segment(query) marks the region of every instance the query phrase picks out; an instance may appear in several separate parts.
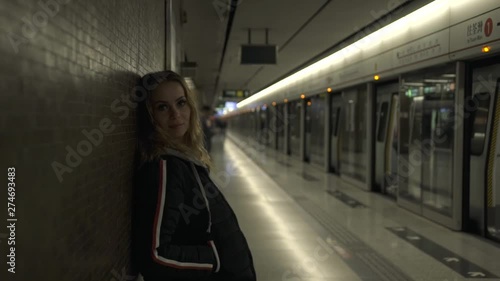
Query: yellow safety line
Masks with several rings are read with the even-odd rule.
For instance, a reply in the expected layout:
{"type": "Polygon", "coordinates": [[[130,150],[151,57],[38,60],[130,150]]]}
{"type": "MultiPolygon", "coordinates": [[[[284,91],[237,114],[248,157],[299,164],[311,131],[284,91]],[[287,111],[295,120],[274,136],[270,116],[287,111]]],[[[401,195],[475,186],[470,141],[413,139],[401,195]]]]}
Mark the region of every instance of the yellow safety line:
{"type": "Polygon", "coordinates": [[[495,115],[493,120],[490,146],[488,158],[487,179],[487,207],[493,207],[493,186],[494,166],[496,155],[496,150],[498,129],[500,121],[500,110],[499,93],[497,93],[495,98],[493,110],[495,115]]]}

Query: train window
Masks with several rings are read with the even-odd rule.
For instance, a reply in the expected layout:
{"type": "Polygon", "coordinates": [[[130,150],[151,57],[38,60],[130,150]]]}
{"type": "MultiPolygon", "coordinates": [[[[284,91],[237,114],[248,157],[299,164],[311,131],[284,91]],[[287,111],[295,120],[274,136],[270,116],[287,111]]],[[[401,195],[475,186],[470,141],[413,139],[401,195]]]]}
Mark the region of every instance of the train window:
{"type": "Polygon", "coordinates": [[[471,155],[481,155],[483,152],[486,140],[487,126],[488,120],[491,96],[489,92],[485,92],[474,95],[473,101],[473,106],[478,108],[472,112],[472,122],[471,147],[471,155]]]}
{"type": "Polygon", "coordinates": [[[415,141],[422,141],[423,137],[423,132],[422,132],[424,128],[423,123],[423,104],[424,100],[422,96],[418,97],[415,97],[410,105],[410,142],[415,143],[415,141]]]}
{"type": "Polygon", "coordinates": [[[456,82],[456,64],[452,63],[425,69],[401,75],[400,81],[399,104],[399,165],[398,174],[401,179],[398,183],[398,196],[404,200],[408,200],[427,209],[432,210],[448,217],[453,216],[454,189],[449,183],[454,179],[454,168],[456,164],[453,158],[454,154],[454,122],[456,82]],[[407,168],[402,168],[406,163],[410,163],[412,167],[411,171],[407,168]]]}
{"type": "Polygon", "coordinates": [[[379,115],[379,123],[377,135],[377,141],[381,142],[385,140],[386,131],[387,123],[387,118],[388,114],[389,106],[388,102],[383,102],[381,105],[379,115]]]}
{"type": "Polygon", "coordinates": [[[437,109],[433,110],[432,131],[432,139],[435,140],[435,148],[451,149],[453,146],[452,139],[453,141],[454,127],[455,126],[454,119],[455,114],[453,101],[442,101],[437,109]]]}

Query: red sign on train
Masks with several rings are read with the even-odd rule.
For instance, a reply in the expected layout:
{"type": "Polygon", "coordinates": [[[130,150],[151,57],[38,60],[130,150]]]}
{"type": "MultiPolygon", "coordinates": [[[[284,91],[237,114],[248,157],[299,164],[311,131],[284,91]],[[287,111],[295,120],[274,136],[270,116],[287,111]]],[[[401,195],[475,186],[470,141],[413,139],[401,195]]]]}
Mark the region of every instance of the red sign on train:
{"type": "Polygon", "coordinates": [[[488,37],[492,34],[493,28],[493,22],[491,18],[488,18],[485,23],[484,28],[484,33],[486,37],[488,37]]]}

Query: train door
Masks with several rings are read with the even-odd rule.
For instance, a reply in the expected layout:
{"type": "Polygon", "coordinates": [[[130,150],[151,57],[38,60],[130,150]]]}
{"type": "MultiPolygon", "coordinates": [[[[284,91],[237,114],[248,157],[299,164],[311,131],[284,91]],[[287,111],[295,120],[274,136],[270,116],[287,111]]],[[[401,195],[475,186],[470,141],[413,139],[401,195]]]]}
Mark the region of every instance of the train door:
{"type": "Polygon", "coordinates": [[[471,126],[469,188],[469,202],[468,227],[472,230],[493,240],[500,241],[500,103],[499,99],[500,71],[500,62],[493,65],[476,67],[472,71],[472,100],[466,104],[471,114],[471,126]]]}
{"type": "Polygon", "coordinates": [[[461,102],[457,85],[457,64],[448,64],[402,75],[399,99],[400,104],[399,109],[400,122],[399,137],[398,174],[397,180],[398,186],[397,204],[453,229],[461,229],[462,223],[462,196],[463,192],[461,156],[462,148],[458,143],[463,138],[462,129],[456,124],[455,120],[460,121],[455,116],[461,102]],[[409,129],[403,131],[405,127],[409,129]]]}
{"type": "Polygon", "coordinates": [[[312,99],[309,98],[305,100],[305,106],[304,110],[305,116],[305,127],[304,134],[305,132],[304,161],[306,162],[310,162],[311,158],[311,147],[312,125],[312,116],[313,112],[311,108],[312,103],[312,99]]]}
{"type": "Polygon", "coordinates": [[[261,107],[259,117],[259,127],[260,143],[266,146],[268,145],[268,143],[269,139],[267,129],[268,131],[268,119],[269,121],[268,114],[268,109],[266,105],[265,105],[261,107]]]}
{"type": "Polygon", "coordinates": [[[375,133],[375,185],[377,191],[395,198],[397,197],[397,182],[391,179],[397,178],[397,138],[394,137],[397,132],[397,118],[398,96],[399,83],[394,83],[378,86],[376,90],[376,103],[375,118],[376,122],[375,133]]]}
{"type": "MultiPolygon", "coordinates": [[[[259,136],[260,134],[259,127],[260,129],[260,110],[261,109],[257,108],[256,109],[252,111],[253,127],[252,132],[253,130],[253,136],[259,136]]],[[[256,141],[259,141],[257,138],[256,141]]]]}
{"type": "Polygon", "coordinates": [[[291,120],[292,120],[291,116],[291,112],[290,107],[291,109],[290,103],[286,102],[285,102],[283,110],[284,110],[284,123],[285,127],[284,138],[284,150],[286,155],[290,155],[291,154],[290,141],[290,136],[291,120]]]}
{"type": "MultiPolygon", "coordinates": [[[[410,122],[409,131],[409,138],[408,155],[416,155],[422,157],[421,148],[421,142],[424,138],[422,131],[423,115],[423,106],[424,96],[418,96],[413,99],[413,101],[410,105],[410,111],[409,118],[410,122]]],[[[416,167],[413,171],[413,173],[409,173],[408,184],[408,194],[411,198],[420,203],[421,201],[421,191],[422,169],[422,164],[414,166],[416,167]]],[[[407,161],[411,161],[409,158],[407,161]]],[[[421,209],[419,205],[420,212],[421,209]]]]}
{"type": "Polygon", "coordinates": [[[343,111],[343,101],[342,97],[340,93],[332,95],[331,104],[330,127],[331,125],[330,146],[331,144],[330,155],[331,162],[330,165],[330,170],[334,173],[339,175],[340,169],[340,126],[341,118],[343,111]]]}
{"type": "Polygon", "coordinates": [[[300,134],[301,122],[302,100],[295,100],[297,101],[290,102],[288,119],[289,121],[289,143],[290,155],[297,157],[300,157],[301,149],[300,147],[301,143],[301,132],[300,134]]]}
{"type": "Polygon", "coordinates": [[[326,93],[320,93],[320,94],[313,96],[310,100],[306,102],[306,107],[309,114],[310,136],[311,134],[310,140],[309,157],[311,163],[323,167],[325,166],[325,146],[324,141],[325,131],[325,122],[326,100],[326,93]]]}
{"type": "Polygon", "coordinates": [[[273,105],[268,107],[267,110],[268,111],[267,116],[267,130],[266,134],[268,137],[268,146],[273,149],[277,149],[278,134],[277,127],[277,109],[276,104],[273,105]]]}
{"type": "Polygon", "coordinates": [[[276,136],[277,136],[276,149],[281,152],[284,151],[285,131],[285,127],[284,129],[285,124],[284,119],[284,106],[287,104],[280,104],[276,106],[276,128],[275,128],[277,133],[276,136]]]}

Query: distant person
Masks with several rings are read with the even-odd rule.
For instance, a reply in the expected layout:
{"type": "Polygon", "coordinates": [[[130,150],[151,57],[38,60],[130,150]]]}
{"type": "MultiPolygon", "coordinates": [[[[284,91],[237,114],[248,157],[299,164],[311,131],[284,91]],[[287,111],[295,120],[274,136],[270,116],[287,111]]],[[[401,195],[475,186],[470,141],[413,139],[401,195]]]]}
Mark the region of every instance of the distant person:
{"type": "Polygon", "coordinates": [[[205,148],[210,154],[211,150],[212,144],[212,139],[214,132],[214,123],[211,119],[211,114],[212,112],[210,107],[206,105],[202,107],[201,116],[201,121],[202,129],[204,137],[204,142],[205,148]]]}
{"type": "Polygon", "coordinates": [[[223,137],[224,136],[225,136],[227,124],[227,122],[221,118],[220,118],[216,119],[217,128],[218,126],[220,130],[220,131],[223,137]]]}
{"type": "Polygon", "coordinates": [[[251,253],[233,210],[209,176],[211,160],[203,146],[203,137],[195,99],[182,77],[171,71],[147,74],[140,82],[147,89],[144,100],[138,103],[137,112],[139,161],[135,177],[133,233],[134,263],[145,281],[255,281],[256,277],[251,253]]]}

